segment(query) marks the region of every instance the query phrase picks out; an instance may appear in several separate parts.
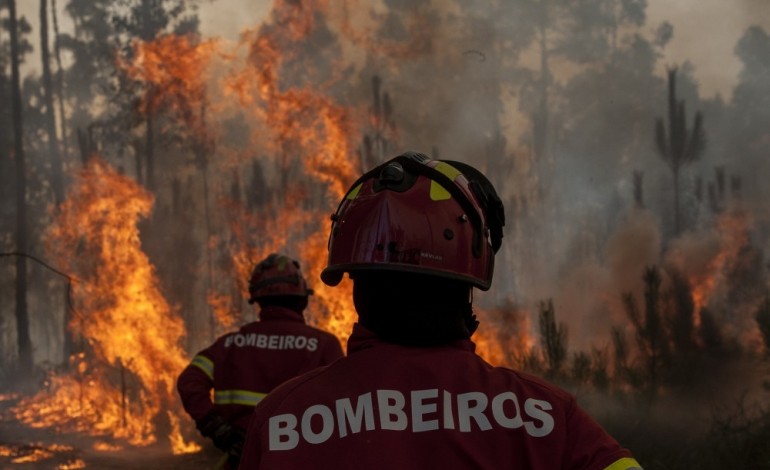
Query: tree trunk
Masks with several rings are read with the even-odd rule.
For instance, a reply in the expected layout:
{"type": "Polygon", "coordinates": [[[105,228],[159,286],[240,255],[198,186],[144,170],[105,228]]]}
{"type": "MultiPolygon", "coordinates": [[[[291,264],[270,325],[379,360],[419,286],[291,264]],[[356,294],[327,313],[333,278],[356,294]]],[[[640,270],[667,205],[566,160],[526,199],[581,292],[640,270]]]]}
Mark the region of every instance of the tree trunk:
{"type": "MultiPolygon", "coordinates": [[[[550,164],[548,150],[549,103],[548,96],[549,79],[550,73],[549,66],[548,33],[545,16],[547,13],[544,9],[542,22],[539,29],[540,31],[540,95],[539,108],[535,119],[534,142],[535,155],[542,166],[550,171],[550,164]]],[[[547,9],[546,4],[541,7],[547,9]]]]}
{"type": "MultiPolygon", "coordinates": [[[[52,186],[54,193],[54,200],[57,207],[64,199],[64,185],[63,166],[56,129],[56,124],[53,83],[50,65],[51,60],[48,42],[48,0],[40,0],[41,53],[44,91],[44,99],[46,111],[46,127],[48,135],[48,146],[52,169],[52,186]]],[[[68,297],[65,291],[62,305],[64,309],[64,317],[63,346],[62,351],[65,362],[75,350],[73,340],[68,330],[71,319],[71,313],[68,307],[68,297]]]]}
{"type": "Polygon", "coordinates": [[[52,187],[54,191],[55,202],[57,205],[63,201],[64,197],[63,171],[61,158],[56,130],[53,83],[50,65],[50,57],[48,33],[48,21],[47,10],[48,4],[47,0],[40,0],[40,20],[41,42],[42,73],[44,89],[44,100],[46,112],[46,128],[48,135],[48,148],[52,171],[52,187]]]}
{"type": "Polygon", "coordinates": [[[61,149],[64,161],[69,155],[69,147],[67,143],[69,134],[66,124],[64,100],[63,70],[60,47],[59,38],[60,37],[57,16],[57,5],[56,0],[51,0],[52,23],[54,34],[54,54],[57,65],[56,81],[58,104],[59,121],[61,141],[61,149]]]}
{"type": "Polygon", "coordinates": [[[674,221],[675,235],[679,237],[681,228],[680,221],[679,181],[679,168],[675,167],[673,171],[673,179],[674,201],[674,221]]]}
{"type": "Polygon", "coordinates": [[[146,179],[145,184],[150,191],[154,191],[155,187],[154,175],[155,171],[154,152],[154,141],[153,116],[148,115],[146,123],[146,145],[145,149],[146,163],[146,179]]]}
{"type": "MultiPolygon", "coordinates": [[[[12,114],[14,137],[14,159],[16,163],[16,196],[17,212],[16,245],[17,251],[22,254],[27,253],[26,173],[23,143],[22,103],[21,96],[19,64],[20,60],[20,53],[15,0],[8,0],[11,47],[12,103],[12,114]]],[[[21,371],[30,371],[33,363],[27,306],[27,265],[25,256],[16,256],[16,305],[15,312],[17,327],[17,338],[19,358],[19,366],[21,371]]]]}

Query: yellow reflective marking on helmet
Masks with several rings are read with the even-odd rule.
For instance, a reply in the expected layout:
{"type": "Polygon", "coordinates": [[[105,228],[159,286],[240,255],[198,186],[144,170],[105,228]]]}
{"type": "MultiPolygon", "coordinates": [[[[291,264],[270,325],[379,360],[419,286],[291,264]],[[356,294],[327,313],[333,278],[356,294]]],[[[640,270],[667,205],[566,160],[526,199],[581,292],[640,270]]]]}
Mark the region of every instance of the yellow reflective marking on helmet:
{"type": "Polygon", "coordinates": [[[346,197],[346,199],[351,200],[355,199],[357,196],[363,184],[364,183],[361,183],[358,185],[350,191],[348,193],[346,197]]]}
{"type": "Polygon", "coordinates": [[[612,464],[603,470],[643,470],[640,464],[633,458],[623,458],[616,461],[612,464]]]}
{"type": "Polygon", "coordinates": [[[215,391],[214,398],[214,403],[220,405],[230,404],[252,406],[256,406],[266,395],[266,393],[254,392],[246,390],[239,390],[221,390],[215,391]]]}
{"type": "MultiPolygon", "coordinates": [[[[445,188],[435,181],[431,180],[430,195],[431,200],[435,201],[451,199],[451,194],[445,188]]],[[[461,172],[452,166],[444,162],[440,162],[433,168],[446,176],[453,181],[454,181],[456,177],[462,174],[461,172]]]]}
{"type": "Polygon", "coordinates": [[[202,355],[196,355],[194,359],[192,360],[191,364],[201,369],[209,378],[213,380],[214,366],[213,362],[208,358],[202,355]]]}

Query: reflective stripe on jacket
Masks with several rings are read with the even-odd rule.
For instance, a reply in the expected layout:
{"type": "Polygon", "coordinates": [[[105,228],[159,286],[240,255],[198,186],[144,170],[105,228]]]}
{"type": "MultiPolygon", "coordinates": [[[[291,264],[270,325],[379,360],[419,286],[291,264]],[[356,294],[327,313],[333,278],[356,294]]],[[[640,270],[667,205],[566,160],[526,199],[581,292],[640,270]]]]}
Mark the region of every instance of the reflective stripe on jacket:
{"type": "Polygon", "coordinates": [[[246,428],[253,408],[263,397],[281,383],[296,376],[332,362],[343,356],[341,344],[334,335],[305,324],[303,316],[291,310],[277,307],[268,307],[260,311],[260,321],[246,324],[237,331],[221,336],[209,347],[199,352],[180,375],[177,381],[177,388],[185,410],[196,422],[216,408],[231,422],[246,428]]]}

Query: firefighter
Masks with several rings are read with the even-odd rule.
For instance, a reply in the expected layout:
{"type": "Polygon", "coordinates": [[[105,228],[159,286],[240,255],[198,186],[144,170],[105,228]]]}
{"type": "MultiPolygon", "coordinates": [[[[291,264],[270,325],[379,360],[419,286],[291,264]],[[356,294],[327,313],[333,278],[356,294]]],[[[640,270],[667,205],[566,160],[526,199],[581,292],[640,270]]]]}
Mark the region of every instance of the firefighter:
{"type": "Polygon", "coordinates": [[[254,267],[249,282],[249,304],[259,304],[258,320],[244,325],[237,331],[221,336],[209,347],[198,353],[178,377],[177,388],[184,408],[191,417],[202,435],[213,440],[214,445],[225,453],[225,468],[236,468],[250,416],[256,404],[281,383],[300,374],[331,363],[343,356],[341,344],[333,334],[306,325],[303,313],[308,304],[308,296],[312,294],[301,272],[299,263],[289,257],[273,253],[254,267]]]}
{"type": "Polygon", "coordinates": [[[489,290],[492,281],[495,254],[501,245],[505,220],[503,205],[490,182],[477,169],[460,162],[434,160],[421,153],[406,152],[362,175],[350,188],[333,215],[328,244],[328,262],[320,277],[326,285],[337,286],[347,272],[353,284],[353,300],[358,317],[348,341],[347,356],[326,368],[316,370],[283,384],[258,405],[250,424],[239,469],[418,469],[641,470],[635,458],[578,405],[573,395],[537,377],[507,368],[491,366],[475,353],[471,337],[478,325],[472,306],[473,289],[489,290]]]}

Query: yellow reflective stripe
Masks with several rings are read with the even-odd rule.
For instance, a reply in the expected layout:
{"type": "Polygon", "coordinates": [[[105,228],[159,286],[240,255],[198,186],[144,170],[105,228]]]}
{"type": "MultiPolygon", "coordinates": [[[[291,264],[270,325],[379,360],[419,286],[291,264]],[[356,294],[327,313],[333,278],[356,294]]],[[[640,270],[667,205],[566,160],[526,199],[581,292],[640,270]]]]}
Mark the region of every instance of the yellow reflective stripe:
{"type": "Polygon", "coordinates": [[[354,188],[347,194],[346,199],[351,200],[355,199],[357,196],[363,184],[364,183],[361,183],[354,188]]]}
{"type": "Polygon", "coordinates": [[[440,162],[433,168],[436,170],[445,175],[454,182],[457,176],[461,175],[462,173],[454,167],[449,164],[445,162],[440,162]]]}
{"type": "Polygon", "coordinates": [[[266,395],[266,393],[253,392],[245,390],[217,390],[214,394],[214,403],[219,405],[230,404],[254,406],[262,400],[266,395]]]}
{"type": "Polygon", "coordinates": [[[640,464],[633,458],[623,458],[618,460],[609,466],[603,470],[643,470],[640,464]]]}
{"type": "Polygon", "coordinates": [[[214,366],[213,362],[208,358],[202,355],[198,355],[192,360],[191,364],[201,369],[209,378],[213,380],[214,366]]]}
{"type": "MultiPolygon", "coordinates": [[[[430,196],[431,200],[436,201],[451,199],[451,195],[448,190],[447,190],[437,182],[432,180],[430,187],[430,196]]],[[[448,177],[450,180],[454,181],[456,177],[462,174],[460,171],[445,162],[440,162],[433,168],[448,177]]]]}
{"type": "Polygon", "coordinates": [[[437,201],[451,199],[451,194],[445,188],[435,181],[432,180],[430,187],[430,200],[437,201]]]}

